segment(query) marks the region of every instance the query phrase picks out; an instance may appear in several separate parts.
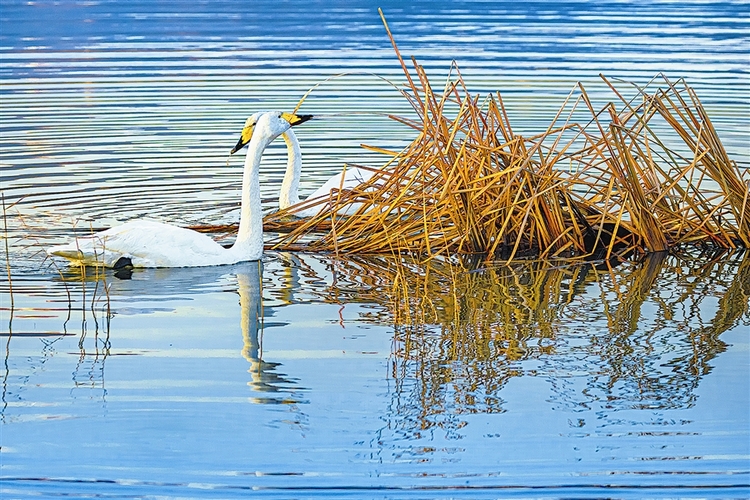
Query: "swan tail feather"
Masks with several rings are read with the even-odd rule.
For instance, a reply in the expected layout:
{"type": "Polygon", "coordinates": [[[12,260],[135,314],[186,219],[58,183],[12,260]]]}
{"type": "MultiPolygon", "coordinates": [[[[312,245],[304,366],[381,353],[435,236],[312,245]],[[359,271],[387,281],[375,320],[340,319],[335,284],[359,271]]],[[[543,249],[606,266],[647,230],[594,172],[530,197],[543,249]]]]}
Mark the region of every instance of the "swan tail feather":
{"type": "Polygon", "coordinates": [[[90,266],[96,266],[107,265],[106,260],[101,252],[97,252],[91,249],[84,249],[69,245],[60,245],[48,249],[46,253],[50,256],[55,256],[62,257],[77,265],[90,266]]]}
{"type": "Polygon", "coordinates": [[[73,248],[68,245],[60,245],[47,249],[47,254],[50,256],[56,256],[63,257],[70,260],[80,260],[84,258],[84,253],[77,248],[73,248]]]}

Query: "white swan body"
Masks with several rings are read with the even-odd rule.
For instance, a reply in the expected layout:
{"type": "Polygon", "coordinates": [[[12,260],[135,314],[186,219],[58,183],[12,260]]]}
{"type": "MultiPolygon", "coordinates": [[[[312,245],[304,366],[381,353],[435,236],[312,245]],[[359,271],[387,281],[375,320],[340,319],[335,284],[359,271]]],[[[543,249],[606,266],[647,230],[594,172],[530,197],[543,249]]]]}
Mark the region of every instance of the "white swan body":
{"type": "MultiPolygon", "coordinates": [[[[298,140],[292,129],[283,132],[282,137],[287,145],[288,161],[279,196],[279,209],[285,209],[302,202],[298,194],[299,182],[301,175],[301,153],[298,140]]],[[[303,200],[306,203],[321,197],[328,198],[333,190],[343,190],[352,189],[369,180],[375,175],[375,171],[354,167],[348,167],[332,177],[303,200]]],[[[293,215],[300,217],[312,217],[330,209],[328,203],[294,211],[293,215]]],[[[339,209],[336,214],[343,215],[353,215],[360,207],[361,203],[352,203],[346,207],[339,209]]]]}
{"type": "Polygon", "coordinates": [[[88,236],[79,238],[75,241],[48,249],[48,254],[63,257],[79,265],[99,265],[107,267],[119,267],[127,265],[146,268],[173,267],[188,267],[229,264],[256,259],[260,256],[257,244],[242,245],[242,250],[236,245],[228,249],[223,247],[208,236],[191,230],[155,221],[145,220],[136,220],[88,236]]]}
{"type": "Polygon", "coordinates": [[[149,220],[132,221],[86,237],[79,238],[72,242],[48,249],[47,254],[63,257],[78,265],[93,265],[111,267],[131,266],[136,267],[190,267],[224,265],[261,259],[263,249],[263,230],[260,191],[259,168],[263,151],[277,137],[294,125],[307,121],[310,117],[272,111],[253,114],[246,122],[239,140],[231,154],[248,145],[243,174],[240,224],[236,240],[232,247],[225,248],[206,235],[195,231],[149,220]]]}

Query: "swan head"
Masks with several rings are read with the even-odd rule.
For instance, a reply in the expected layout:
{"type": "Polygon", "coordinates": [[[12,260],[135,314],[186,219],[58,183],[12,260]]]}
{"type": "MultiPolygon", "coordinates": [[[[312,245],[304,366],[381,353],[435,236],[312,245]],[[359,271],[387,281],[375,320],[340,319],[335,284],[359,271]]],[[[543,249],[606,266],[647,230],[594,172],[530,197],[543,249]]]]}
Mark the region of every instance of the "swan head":
{"type": "Polygon", "coordinates": [[[258,112],[248,117],[242,130],[240,139],[229,154],[234,154],[248,144],[254,135],[259,136],[269,142],[284,133],[292,127],[305,122],[313,118],[313,115],[299,115],[277,111],[267,111],[265,112],[258,112]]]}

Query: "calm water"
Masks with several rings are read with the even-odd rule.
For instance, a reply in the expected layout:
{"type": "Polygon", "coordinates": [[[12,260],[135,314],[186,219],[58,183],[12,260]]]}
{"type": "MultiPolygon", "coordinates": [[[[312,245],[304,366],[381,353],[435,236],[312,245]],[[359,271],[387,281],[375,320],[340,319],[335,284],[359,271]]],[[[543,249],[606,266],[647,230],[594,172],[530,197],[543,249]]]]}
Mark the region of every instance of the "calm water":
{"type": "MultiPolygon", "coordinates": [[[[0,474],[4,499],[29,496],[226,497],[254,494],[283,498],[588,497],[750,497],[750,259],[745,255],[682,255],[625,265],[612,272],[588,268],[543,269],[526,264],[451,275],[450,270],[379,259],[337,260],[323,256],[268,253],[262,263],[209,269],[140,271],[127,278],[54,267],[40,250],[79,231],[144,216],[180,224],[236,222],[241,159],[226,160],[246,116],[259,109],[291,110],[309,87],[334,74],[351,73],[316,88],[300,112],[331,115],[298,128],[304,156],[304,192],[348,162],[381,165],[383,158],[359,148],[363,142],[394,150],[411,140],[411,133],[383,115],[409,113],[397,92],[369,72],[400,83],[403,78],[374,6],[366,2],[65,2],[1,0],[0,7],[0,180],[5,201],[14,304],[11,315],[10,283],[3,272],[0,333],[5,346],[0,413],[0,474]],[[407,277],[408,289],[394,288],[396,274],[407,277]]],[[[437,84],[455,59],[474,93],[501,91],[516,132],[541,133],[577,80],[598,100],[611,99],[597,74],[645,83],[657,72],[688,79],[703,101],[731,157],[750,167],[750,6],[745,2],[381,2],[403,54],[417,56],[437,84]]],[[[264,158],[262,187],[266,208],[274,207],[286,155],[280,142],[264,158]]]]}

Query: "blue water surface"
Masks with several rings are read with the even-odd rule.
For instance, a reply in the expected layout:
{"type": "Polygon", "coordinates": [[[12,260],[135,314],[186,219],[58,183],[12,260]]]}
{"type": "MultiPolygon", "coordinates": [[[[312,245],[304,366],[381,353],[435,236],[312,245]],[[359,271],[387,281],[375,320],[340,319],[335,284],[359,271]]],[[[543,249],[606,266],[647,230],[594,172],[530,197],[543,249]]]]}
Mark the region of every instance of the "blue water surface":
{"type": "MultiPolygon", "coordinates": [[[[229,498],[249,495],[282,498],[745,498],[750,496],[750,273],[748,255],[689,252],[624,265],[612,271],[590,267],[538,268],[531,264],[478,270],[442,280],[446,269],[398,264],[389,260],[268,252],[262,262],[205,269],[135,271],[131,276],[72,269],[44,258],[43,248],[92,229],[143,216],[181,225],[232,223],[238,218],[239,160],[226,161],[246,116],[260,109],[292,110],[307,89],[336,74],[350,73],[318,86],[300,109],[322,117],[299,128],[305,163],[301,190],[310,190],[347,162],[381,165],[385,159],[360,144],[397,149],[412,140],[413,132],[384,115],[411,113],[400,94],[372,73],[402,85],[403,73],[374,5],[368,2],[1,1],[0,17],[0,182],[5,202],[11,279],[2,273],[1,338],[5,346],[0,413],[0,492],[4,498],[46,497],[229,498]],[[394,284],[396,272],[427,298],[404,309],[394,284]]],[[[662,71],[672,80],[684,78],[697,90],[729,154],[744,169],[750,164],[750,7],[746,1],[577,1],[559,2],[381,2],[402,54],[416,57],[439,87],[455,60],[472,93],[501,92],[516,133],[542,133],[577,81],[583,83],[597,103],[614,98],[598,74],[643,84],[662,71]]],[[[273,209],[286,159],[281,143],[265,154],[262,176],[264,208],[273,209]]]]}

